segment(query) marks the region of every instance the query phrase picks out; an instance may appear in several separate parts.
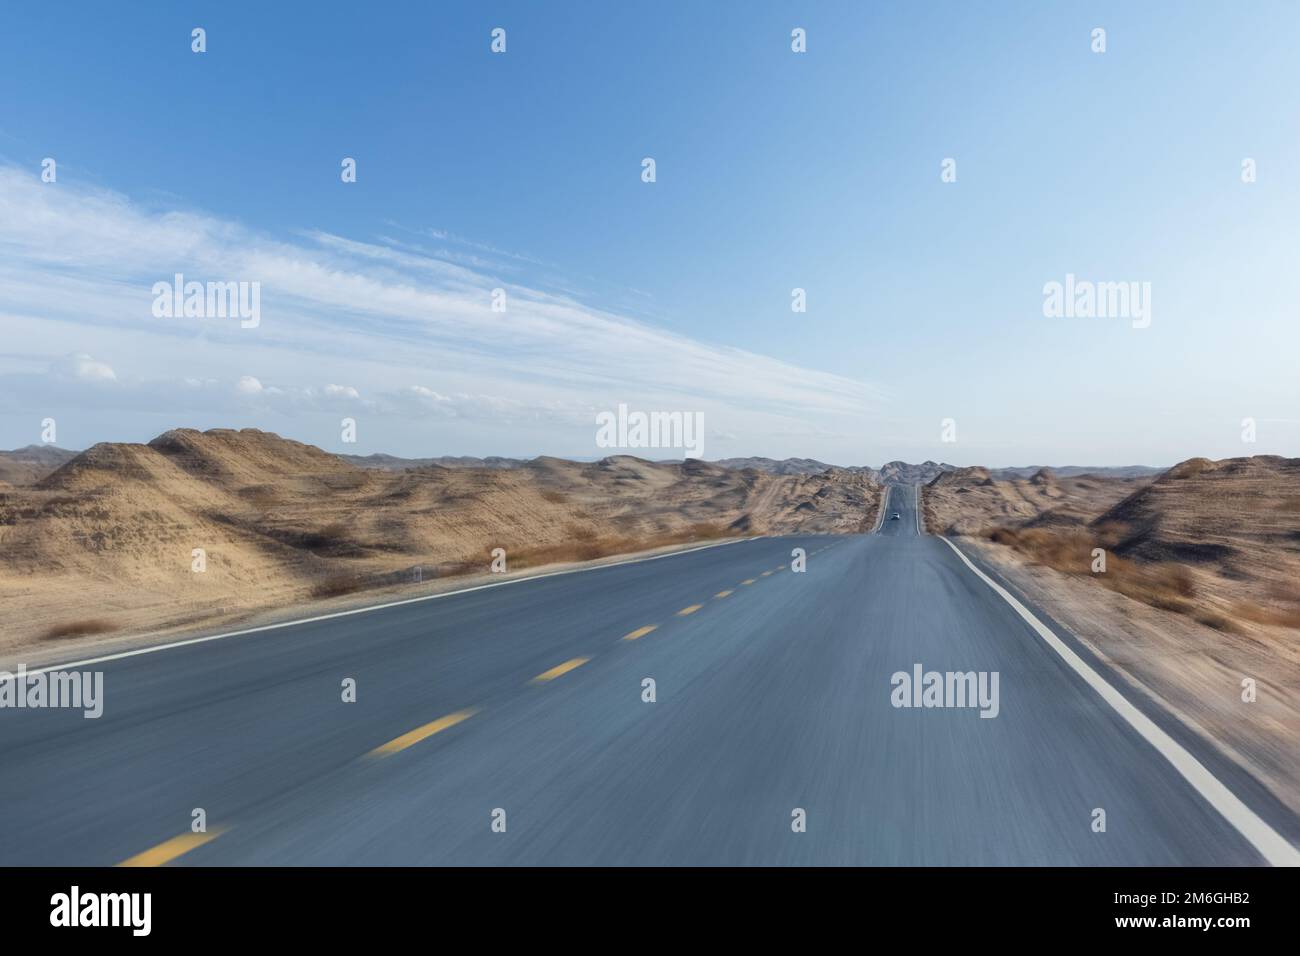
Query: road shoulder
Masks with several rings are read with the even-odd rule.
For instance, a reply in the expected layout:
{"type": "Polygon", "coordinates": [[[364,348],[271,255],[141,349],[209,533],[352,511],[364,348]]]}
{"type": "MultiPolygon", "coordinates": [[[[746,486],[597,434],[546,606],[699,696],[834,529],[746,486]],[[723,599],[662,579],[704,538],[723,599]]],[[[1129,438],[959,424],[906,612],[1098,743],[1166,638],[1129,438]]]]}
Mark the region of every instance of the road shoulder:
{"type": "MultiPolygon", "coordinates": [[[[1046,569],[1029,569],[1000,559],[994,547],[960,537],[951,542],[973,565],[1016,598],[1060,640],[1128,701],[1189,753],[1263,821],[1294,846],[1300,844],[1300,821],[1296,809],[1296,788],[1288,786],[1287,778],[1279,779],[1272,762],[1261,758],[1274,752],[1272,748],[1244,749],[1235,746],[1238,735],[1259,732],[1252,722],[1241,720],[1233,735],[1212,732],[1200,717],[1205,713],[1205,695],[1211,693],[1202,685],[1182,685],[1170,675],[1151,670],[1161,663],[1139,654],[1124,653],[1126,639],[1142,640],[1142,632],[1129,626],[1127,619],[1112,612],[1099,614],[1091,604],[1083,611],[1069,600],[1069,582],[1043,581],[1047,577],[1061,577],[1046,569]]],[[[1282,739],[1276,746],[1294,751],[1292,736],[1290,746],[1282,739]]],[[[1234,676],[1224,694],[1240,686],[1234,676]]],[[[1174,669],[1175,674],[1189,672],[1183,667],[1174,669]]]]}

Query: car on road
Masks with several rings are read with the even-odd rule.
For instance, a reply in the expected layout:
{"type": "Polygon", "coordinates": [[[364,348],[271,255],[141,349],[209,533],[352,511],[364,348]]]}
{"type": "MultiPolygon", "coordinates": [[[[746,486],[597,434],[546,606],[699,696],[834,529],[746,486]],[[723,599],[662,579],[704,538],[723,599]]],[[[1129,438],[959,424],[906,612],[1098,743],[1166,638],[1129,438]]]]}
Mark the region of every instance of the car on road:
{"type": "Polygon", "coordinates": [[[900,514],[896,512],[894,513],[893,513],[890,520],[900,520],[900,514]]]}

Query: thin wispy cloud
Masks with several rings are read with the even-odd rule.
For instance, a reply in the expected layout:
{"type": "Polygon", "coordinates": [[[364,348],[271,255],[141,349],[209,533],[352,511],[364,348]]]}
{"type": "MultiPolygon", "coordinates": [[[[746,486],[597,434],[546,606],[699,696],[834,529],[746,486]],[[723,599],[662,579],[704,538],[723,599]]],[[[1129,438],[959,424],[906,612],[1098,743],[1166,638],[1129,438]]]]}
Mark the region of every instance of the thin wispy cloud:
{"type": "MultiPolygon", "coordinates": [[[[228,382],[210,394],[243,397],[297,396],[301,405],[351,401],[393,416],[443,416],[452,408],[509,422],[543,417],[588,431],[593,412],[623,402],[706,410],[740,440],[800,423],[811,431],[826,428],[830,420],[858,423],[878,409],[886,397],[871,385],[678,333],[490,272],[422,250],[415,244],[353,238],[306,228],[286,240],[202,212],[146,206],[118,193],[69,183],[45,184],[31,170],[0,166],[0,300],[9,326],[37,331],[50,352],[38,363],[5,367],[0,387],[10,392],[77,360],[112,403],[115,391],[195,378],[228,382]],[[257,282],[261,287],[261,325],[243,330],[235,319],[157,318],[151,312],[154,282],[171,282],[178,272],[188,281],[257,282]],[[506,312],[491,309],[496,288],[505,290],[506,312]],[[266,385],[249,392],[248,380],[266,385]]],[[[6,397],[21,406],[22,392],[6,397]]]]}

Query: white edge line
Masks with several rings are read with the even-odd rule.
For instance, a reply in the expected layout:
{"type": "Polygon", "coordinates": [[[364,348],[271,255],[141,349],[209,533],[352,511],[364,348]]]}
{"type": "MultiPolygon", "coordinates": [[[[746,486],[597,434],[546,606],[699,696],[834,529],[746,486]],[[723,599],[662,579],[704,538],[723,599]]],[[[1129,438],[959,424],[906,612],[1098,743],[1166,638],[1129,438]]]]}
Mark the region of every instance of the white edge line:
{"type": "Polygon", "coordinates": [[[1300,852],[1256,814],[1190,753],[1120,693],[1009,592],[974,565],[960,549],[945,536],[939,535],[968,568],[1004,599],[1037,633],[1077,673],[1122,717],[1177,770],[1179,774],[1273,866],[1300,866],[1300,852]]]}
{"type": "MultiPolygon", "coordinates": [[[[604,569],[682,555],[713,548],[738,544],[763,539],[768,535],[758,535],[753,537],[724,542],[593,566],[567,569],[526,576],[433,594],[271,624],[240,630],[170,642],[72,662],[29,669],[23,668],[22,673],[28,676],[76,668],[213,641],[370,612],[405,605],[429,601],[482,590],[558,576],[604,569]]],[[[16,679],[17,675],[0,670],[0,683],[16,679]]]]}
{"type": "Polygon", "coordinates": [[[922,530],[921,511],[921,486],[918,484],[913,486],[914,494],[914,511],[918,536],[924,536],[924,531],[922,530]]]}
{"type": "Polygon", "coordinates": [[[891,485],[882,485],[882,496],[876,524],[871,533],[878,534],[883,526],[884,518],[887,508],[891,492],[891,485]]]}

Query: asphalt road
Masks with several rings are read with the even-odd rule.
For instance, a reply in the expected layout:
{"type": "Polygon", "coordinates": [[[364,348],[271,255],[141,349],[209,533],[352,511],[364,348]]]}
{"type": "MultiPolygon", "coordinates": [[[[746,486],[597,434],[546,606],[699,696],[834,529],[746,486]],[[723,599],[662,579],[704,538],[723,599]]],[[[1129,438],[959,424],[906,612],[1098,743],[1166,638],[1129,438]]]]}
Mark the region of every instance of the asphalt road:
{"type": "Polygon", "coordinates": [[[97,721],[66,710],[0,710],[0,865],[210,864],[1259,864],[1260,851],[940,539],[918,534],[912,488],[894,488],[887,510],[901,513],[873,535],[763,538],[651,560],[528,581],[102,662],[106,711],[97,721]],[[999,673],[998,716],[987,720],[971,707],[901,708],[891,704],[891,674],[924,670],[999,673]],[[207,813],[206,837],[189,834],[194,807],[207,813]],[[341,701],[344,678],[356,680],[357,702],[341,701]],[[807,551],[806,572],[791,570],[794,548],[807,551]],[[1093,832],[1096,807],[1106,811],[1106,832],[1093,832]],[[655,701],[643,700],[646,678],[655,681],[655,701]],[[504,811],[505,833],[492,829],[497,810],[504,811]],[[791,827],[801,809],[806,830],[791,827]]]}

